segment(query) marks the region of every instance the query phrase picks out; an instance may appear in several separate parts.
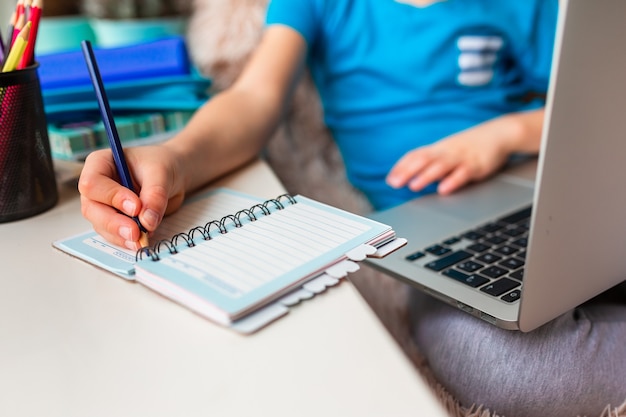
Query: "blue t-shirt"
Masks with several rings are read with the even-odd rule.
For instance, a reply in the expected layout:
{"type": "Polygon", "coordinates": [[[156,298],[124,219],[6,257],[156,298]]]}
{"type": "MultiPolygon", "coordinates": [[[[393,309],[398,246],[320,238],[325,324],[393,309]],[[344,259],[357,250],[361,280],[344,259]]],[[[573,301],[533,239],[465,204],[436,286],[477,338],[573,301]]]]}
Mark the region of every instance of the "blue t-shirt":
{"type": "Polygon", "coordinates": [[[420,195],[405,189],[396,190],[386,184],[385,179],[391,168],[406,152],[503,114],[540,107],[544,102],[536,97],[547,91],[558,6],[558,0],[447,0],[421,8],[395,0],[271,0],[266,17],[267,25],[279,24],[291,27],[303,36],[308,46],[308,64],[321,98],[326,122],[343,156],[349,181],[366,194],[376,209],[392,206],[420,195]]]}

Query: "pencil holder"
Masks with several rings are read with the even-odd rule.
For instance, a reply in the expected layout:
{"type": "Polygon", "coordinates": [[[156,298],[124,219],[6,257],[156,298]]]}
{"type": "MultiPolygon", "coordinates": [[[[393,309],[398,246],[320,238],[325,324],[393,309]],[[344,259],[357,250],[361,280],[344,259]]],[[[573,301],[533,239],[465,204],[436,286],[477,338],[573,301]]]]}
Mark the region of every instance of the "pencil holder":
{"type": "Polygon", "coordinates": [[[6,222],[36,215],[54,206],[58,199],[58,194],[47,131],[47,124],[38,74],[38,63],[24,69],[0,73],[0,222],[6,222]]]}

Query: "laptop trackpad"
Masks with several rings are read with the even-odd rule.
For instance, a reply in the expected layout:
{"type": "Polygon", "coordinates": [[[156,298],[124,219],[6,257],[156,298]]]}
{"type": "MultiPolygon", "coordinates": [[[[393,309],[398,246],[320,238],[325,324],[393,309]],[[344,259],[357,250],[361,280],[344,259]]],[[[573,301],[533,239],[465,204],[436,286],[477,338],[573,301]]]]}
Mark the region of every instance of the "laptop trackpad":
{"type": "Polygon", "coordinates": [[[474,184],[448,196],[441,196],[433,195],[419,199],[419,205],[424,209],[431,209],[439,214],[451,217],[471,223],[486,222],[505,215],[531,203],[533,196],[533,189],[529,184],[511,182],[500,178],[495,178],[489,181],[474,184]]]}
{"type": "Polygon", "coordinates": [[[414,199],[398,206],[371,214],[370,217],[393,227],[399,235],[408,239],[411,244],[415,246],[429,245],[438,240],[496,220],[531,204],[534,192],[532,181],[525,180],[507,175],[500,175],[489,180],[470,185],[448,196],[433,194],[414,199]]]}

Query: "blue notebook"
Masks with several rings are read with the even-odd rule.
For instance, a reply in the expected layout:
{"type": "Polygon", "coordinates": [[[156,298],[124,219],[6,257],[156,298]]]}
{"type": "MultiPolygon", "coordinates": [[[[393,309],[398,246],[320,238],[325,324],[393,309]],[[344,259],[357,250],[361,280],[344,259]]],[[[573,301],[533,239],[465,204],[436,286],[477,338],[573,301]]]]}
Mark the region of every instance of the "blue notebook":
{"type": "MultiPolygon", "coordinates": [[[[190,60],[184,39],[180,37],[172,37],[144,43],[114,48],[100,48],[94,50],[104,83],[145,79],[148,78],[187,75],[191,72],[190,60]]],[[[91,81],[81,50],[37,56],[39,67],[38,71],[42,90],[82,86],[91,86],[91,81]]]]}
{"type": "Polygon", "coordinates": [[[136,281],[210,320],[243,333],[254,332],[287,313],[290,307],[336,284],[349,273],[358,269],[357,262],[369,257],[383,257],[405,244],[406,240],[397,238],[389,226],[315,201],[302,196],[282,196],[265,201],[226,189],[219,189],[189,200],[178,213],[166,219],[159,231],[160,236],[151,236],[152,246],[135,254],[110,244],[93,232],[54,242],[54,247],[127,279],[136,281]]]}
{"type": "MultiPolygon", "coordinates": [[[[107,93],[112,110],[116,112],[127,111],[168,111],[172,110],[187,111],[195,111],[210,98],[208,91],[211,85],[211,80],[197,75],[180,75],[178,76],[164,76],[132,81],[120,81],[106,84],[107,93]]],[[[84,85],[44,91],[43,98],[46,115],[52,120],[70,114],[89,111],[98,112],[98,107],[92,85],[84,85]]]]}

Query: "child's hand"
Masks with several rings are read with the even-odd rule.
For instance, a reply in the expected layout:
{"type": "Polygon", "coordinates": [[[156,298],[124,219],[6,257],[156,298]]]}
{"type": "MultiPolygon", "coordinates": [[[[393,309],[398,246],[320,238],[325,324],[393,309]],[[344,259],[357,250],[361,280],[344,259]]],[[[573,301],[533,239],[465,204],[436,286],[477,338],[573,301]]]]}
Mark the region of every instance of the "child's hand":
{"type": "MultiPolygon", "coordinates": [[[[422,147],[409,152],[402,157],[391,170],[387,178],[387,183],[394,188],[407,186],[414,191],[418,191],[436,181],[440,181],[437,189],[438,193],[446,195],[451,193],[470,182],[484,179],[498,170],[506,161],[509,155],[518,149],[514,144],[523,136],[520,123],[513,117],[502,117],[482,124],[443,139],[431,145],[422,147]]],[[[538,142],[537,138],[532,138],[533,143],[538,142]]],[[[525,149],[527,145],[518,148],[525,149]]]]}
{"type": "Polygon", "coordinates": [[[139,196],[120,184],[111,151],[107,150],[94,152],[89,155],[81,174],[78,187],[81,194],[81,205],[83,216],[92,223],[95,231],[112,243],[134,250],[139,249],[140,230],[137,225],[129,216],[138,216],[141,223],[149,232],[153,232],[159,225],[164,215],[179,208],[184,198],[184,185],[173,153],[165,146],[130,148],[125,151],[125,156],[139,196]]]}

